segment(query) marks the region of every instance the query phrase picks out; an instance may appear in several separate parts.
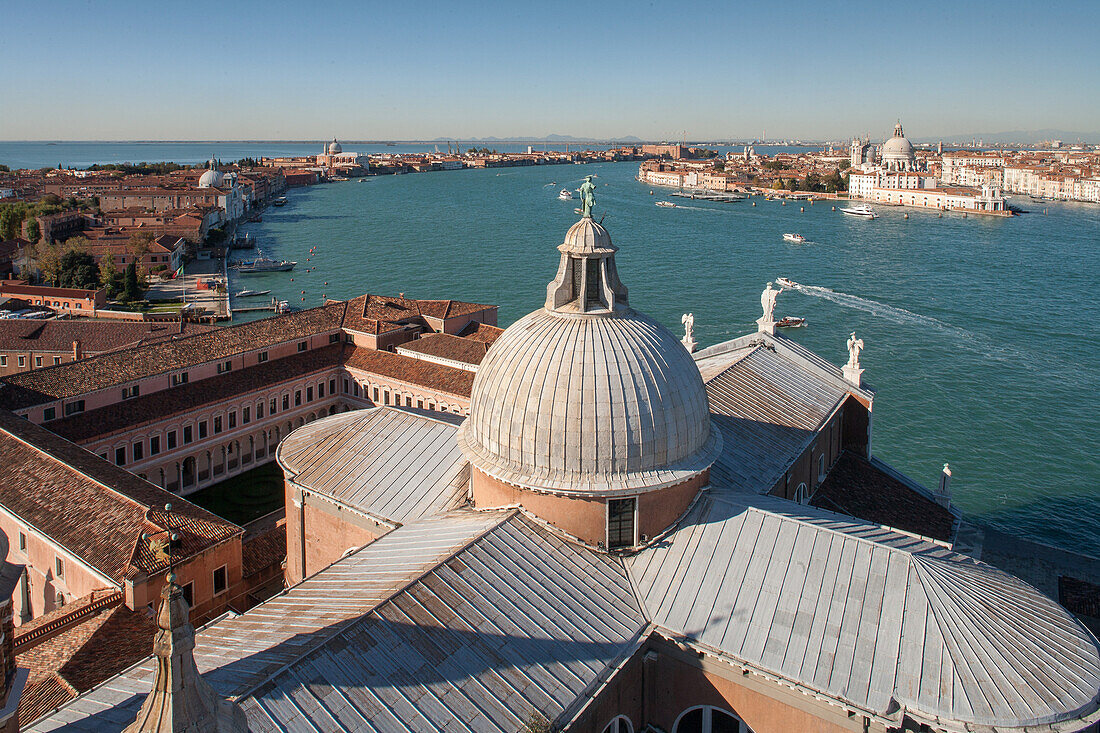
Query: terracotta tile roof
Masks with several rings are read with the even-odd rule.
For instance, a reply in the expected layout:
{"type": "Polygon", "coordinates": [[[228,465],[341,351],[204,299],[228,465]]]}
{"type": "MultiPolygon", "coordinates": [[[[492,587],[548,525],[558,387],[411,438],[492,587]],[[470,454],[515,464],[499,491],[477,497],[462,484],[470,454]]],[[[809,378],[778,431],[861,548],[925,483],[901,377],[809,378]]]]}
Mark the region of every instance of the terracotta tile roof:
{"type": "Polygon", "coordinates": [[[955,517],[950,511],[895,477],[879,469],[869,460],[849,451],[844,451],[810,501],[812,505],[908,532],[949,542],[953,535],[955,517]]]}
{"type": "Polygon", "coordinates": [[[254,530],[251,523],[242,544],[242,577],[246,578],[250,576],[268,569],[285,561],[287,556],[287,537],[285,516],[279,518],[268,526],[254,530]]]}
{"type": "Polygon", "coordinates": [[[17,409],[87,393],[147,377],[222,359],[262,347],[296,340],[339,328],[344,315],[345,303],[334,303],[293,313],[222,328],[162,343],[123,350],[79,361],[9,376],[0,382],[0,408],[17,409]]]}
{"type": "Polygon", "coordinates": [[[490,345],[482,341],[455,336],[449,334],[431,333],[411,342],[398,346],[399,353],[412,352],[474,365],[479,365],[483,359],[490,345]]]}
{"type": "Polygon", "coordinates": [[[474,321],[472,321],[457,334],[465,338],[484,342],[490,345],[504,332],[504,329],[494,326],[474,321]]]}
{"type": "Polygon", "coordinates": [[[141,534],[164,535],[168,530],[163,505],[173,503],[173,528],[181,537],[180,557],[185,559],[243,532],[241,528],[104,460],[56,435],[5,410],[0,410],[0,505],[119,585],[127,578],[161,571],[167,565],[152,554],[141,534]]]}
{"type": "Polygon", "coordinates": [[[62,288],[32,285],[20,285],[0,281],[0,290],[6,294],[48,297],[82,298],[86,299],[94,297],[97,291],[72,288],[62,288]]]}
{"type": "Polygon", "coordinates": [[[449,300],[420,300],[367,294],[348,301],[348,307],[345,327],[374,334],[400,328],[401,324],[427,324],[422,320],[424,316],[440,319],[450,318],[478,312],[496,306],[449,300]]]}
{"type": "Polygon", "coordinates": [[[289,380],[339,366],[342,345],[336,344],[260,364],[115,403],[47,423],[48,429],[64,438],[78,443],[119,430],[130,429],[147,422],[162,420],[171,415],[230,400],[250,391],[272,387],[289,380]]]}
{"type": "Polygon", "coordinates": [[[150,654],[156,625],[145,613],[132,611],[124,605],[121,592],[104,590],[95,592],[18,628],[16,637],[18,665],[29,669],[30,674],[18,711],[21,724],[28,724],[66,702],[145,658],[150,654]],[[33,626],[54,625],[58,622],[63,624],[60,630],[29,645],[19,646],[19,639],[33,626]],[[110,603],[97,609],[92,605],[105,599],[110,603]],[[95,608],[91,613],[84,612],[89,607],[95,608]]]}
{"type": "Polygon", "coordinates": [[[473,372],[383,351],[353,347],[346,350],[344,357],[345,366],[438,391],[469,398],[474,376],[473,372]]]}
{"type": "Polygon", "coordinates": [[[218,327],[201,324],[80,320],[28,320],[6,319],[0,321],[0,351],[56,351],[73,352],[73,341],[80,341],[82,350],[86,353],[95,354],[209,331],[218,327]]]}

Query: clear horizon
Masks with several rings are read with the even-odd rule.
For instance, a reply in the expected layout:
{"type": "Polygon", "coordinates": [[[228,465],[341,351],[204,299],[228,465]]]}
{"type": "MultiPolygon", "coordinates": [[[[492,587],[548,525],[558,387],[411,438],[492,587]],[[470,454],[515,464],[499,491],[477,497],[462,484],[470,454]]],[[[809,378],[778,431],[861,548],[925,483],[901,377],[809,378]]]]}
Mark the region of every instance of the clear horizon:
{"type": "Polygon", "coordinates": [[[711,3],[634,5],[622,2],[556,5],[553,12],[508,4],[400,6],[338,2],[322,11],[289,2],[221,6],[205,0],[179,7],[120,2],[94,5],[67,0],[50,5],[20,4],[6,9],[9,32],[0,51],[7,89],[0,139],[13,142],[84,141],[310,141],[321,139],[420,141],[567,136],[590,140],[635,137],[647,140],[840,140],[856,135],[885,136],[899,118],[911,139],[953,139],[1015,131],[1058,130],[1096,139],[1100,112],[1100,49],[1092,31],[1100,20],[1100,4],[1076,2],[1045,8],[1022,2],[933,3],[905,8],[868,2],[834,8],[808,3],[758,7],[711,3]]]}

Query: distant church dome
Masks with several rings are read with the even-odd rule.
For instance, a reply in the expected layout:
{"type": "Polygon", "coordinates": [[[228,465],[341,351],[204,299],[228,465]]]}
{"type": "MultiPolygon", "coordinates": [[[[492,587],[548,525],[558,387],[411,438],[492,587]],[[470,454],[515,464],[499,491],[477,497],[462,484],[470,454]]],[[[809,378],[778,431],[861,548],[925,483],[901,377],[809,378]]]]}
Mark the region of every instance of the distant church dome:
{"type": "Polygon", "coordinates": [[[328,144],[327,148],[327,152],[329,155],[333,155],[341,153],[342,149],[340,145],[334,137],[332,142],[328,144]]]}
{"type": "Polygon", "coordinates": [[[208,169],[200,177],[197,185],[201,188],[219,187],[223,184],[224,178],[224,174],[217,170],[217,164],[216,160],[213,156],[208,163],[208,169]]]}
{"type": "Polygon", "coordinates": [[[890,169],[903,170],[911,170],[915,165],[915,151],[913,146],[904,135],[902,126],[900,122],[895,126],[893,137],[884,143],[881,152],[881,157],[883,165],[890,169]]]}
{"type": "Polygon", "coordinates": [[[469,416],[460,430],[459,443],[473,467],[495,480],[530,491],[589,496],[637,494],[683,483],[707,470],[721,448],[719,430],[712,429],[706,392],[697,365],[677,337],[651,318],[630,308],[615,268],[615,248],[606,229],[586,216],[569,230],[559,250],[563,255],[556,279],[548,285],[546,306],[517,321],[497,339],[479,368],[473,383],[469,416]]]}

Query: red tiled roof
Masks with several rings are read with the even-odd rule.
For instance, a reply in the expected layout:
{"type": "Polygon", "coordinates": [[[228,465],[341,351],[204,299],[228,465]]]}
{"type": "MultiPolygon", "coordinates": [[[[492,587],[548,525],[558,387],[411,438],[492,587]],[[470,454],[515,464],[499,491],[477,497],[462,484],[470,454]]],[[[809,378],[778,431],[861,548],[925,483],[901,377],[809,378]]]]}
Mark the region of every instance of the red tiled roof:
{"type": "Polygon", "coordinates": [[[0,321],[0,351],[56,351],[73,352],[73,341],[80,341],[83,352],[93,354],[210,331],[217,327],[199,324],[81,320],[28,320],[6,319],[0,321]]]}
{"type": "Polygon", "coordinates": [[[352,347],[345,352],[344,361],[345,366],[438,391],[469,398],[471,391],[474,373],[470,371],[447,366],[383,351],[352,347]]]}
{"type": "Polygon", "coordinates": [[[844,451],[810,501],[815,506],[920,535],[946,541],[952,540],[955,518],[951,512],[928,497],[894,477],[878,469],[867,459],[849,451],[844,451]]]}
{"type": "Polygon", "coordinates": [[[97,291],[71,288],[58,288],[45,286],[23,285],[8,284],[0,280],[0,290],[7,294],[49,297],[79,298],[88,299],[92,298],[97,291]]]}
{"type": "Polygon", "coordinates": [[[117,584],[143,573],[150,574],[164,569],[167,564],[152,555],[141,534],[157,535],[168,532],[163,507],[167,502],[173,505],[172,529],[182,537],[181,558],[189,558],[242,532],[241,528],[106,461],[43,428],[0,409],[0,505],[117,584]]]}
{"type": "Polygon", "coordinates": [[[18,628],[16,634],[18,665],[29,669],[30,673],[18,710],[20,725],[27,725],[79,694],[88,690],[150,655],[156,625],[145,613],[132,611],[123,604],[121,592],[97,591],[18,628]],[[28,645],[20,645],[19,638],[30,630],[46,624],[55,625],[59,622],[61,629],[28,645]],[[93,605],[107,599],[108,604],[97,609],[93,605]]]}
{"type": "Polygon", "coordinates": [[[15,410],[78,395],[225,358],[266,346],[293,341],[338,329],[343,319],[345,304],[341,302],[293,313],[222,328],[156,344],[121,350],[79,361],[8,376],[0,384],[0,408],[15,410]]]}
{"type": "Polygon", "coordinates": [[[479,365],[483,359],[490,345],[482,341],[446,334],[432,333],[427,334],[416,340],[398,346],[399,352],[403,353],[407,351],[465,363],[473,365],[479,365]]]}
{"type": "Polygon", "coordinates": [[[80,442],[120,430],[133,428],[147,422],[161,420],[172,415],[197,409],[205,405],[218,404],[248,392],[264,388],[272,388],[283,382],[338,366],[342,345],[336,344],[267,362],[111,404],[47,423],[48,429],[68,440],[80,442]]]}
{"type": "Polygon", "coordinates": [[[284,516],[266,526],[255,531],[250,524],[242,545],[242,577],[246,578],[250,576],[268,569],[285,561],[287,556],[287,542],[286,521],[284,516]]]}
{"type": "Polygon", "coordinates": [[[490,345],[504,332],[504,329],[494,326],[476,321],[472,321],[457,334],[465,338],[484,342],[490,345]]]}

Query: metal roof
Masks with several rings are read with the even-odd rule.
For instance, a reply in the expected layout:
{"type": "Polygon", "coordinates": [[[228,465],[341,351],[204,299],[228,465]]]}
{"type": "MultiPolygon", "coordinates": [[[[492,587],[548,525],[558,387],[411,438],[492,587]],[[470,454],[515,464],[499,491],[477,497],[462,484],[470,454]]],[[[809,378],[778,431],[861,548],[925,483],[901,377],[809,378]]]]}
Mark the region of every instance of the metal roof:
{"type": "Polygon", "coordinates": [[[1100,656],[1095,639],[1065,610],[1023,582],[992,567],[907,535],[775,498],[728,492],[708,497],[667,541],[627,561],[652,622],[693,640],[730,659],[873,714],[896,719],[902,711],[920,721],[1011,728],[1058,723],[1095,715],[1100,697],[1100,656]]]}
{"type": "Polygon", "coordinates": [[[311,423],[292,432],[279,446],[277,455],[279,462],[295,484],[380,518],[401,524],[457,506],[462,497],[468,476],[465,461],[456,442],[454,424],[389,406],[336,414],[311,423]]]}
{"type": "Polygon", "coordinates": [[[634,598],[624,568],[619,560],[569,544],[517,514],[329,641],[275,675],[243,703],[252,731],[385,730],[512,732],[522,729],[535,710],[550,720],[586,700],[586,693],[618,659],[632,653],[646,624],[634,598]]]}
{"type": "Polygon", "coordinates": [[[768,342],[754,342],[729,353],[731,363],[707,381],[706,386],[713,422],[721,431],[724,445],[722,453],[711,469],[711,481],[713,485],[762,493],[768,491],[814,438],[822,425],[848,395],[848,390],[817,369],[803,367],[788,355],[768,346],[768,342]]]}
{"type": "MultiPolygon", "coordinates": [[[[509,516],[509,512],[457,512],[403,526],[243,615],[226,618],[197,632],[195,654],[197,667],[220,695],[241,695],[343,629],[349,620],[358,618],[509,516]]],[[[148,660],[79,697],[59,711],[35,723],[29,730],[38,732],[61,730],[76,732],[120,730],[133,721],[142,701],[152,687],[153,661],[148,660]]]]}

